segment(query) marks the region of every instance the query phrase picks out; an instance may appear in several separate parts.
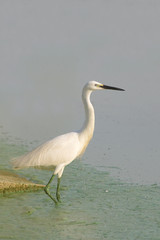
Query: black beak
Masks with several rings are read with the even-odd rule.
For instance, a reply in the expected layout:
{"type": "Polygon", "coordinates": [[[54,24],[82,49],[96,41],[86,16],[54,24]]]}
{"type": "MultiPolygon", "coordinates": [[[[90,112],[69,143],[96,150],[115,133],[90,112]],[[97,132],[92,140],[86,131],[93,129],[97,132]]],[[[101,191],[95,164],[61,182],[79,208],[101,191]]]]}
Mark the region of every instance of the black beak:
{"type": "Polygon", "coordinates": [[[103,86],[99,86],[104,89],[112,90],[125,91],[124,89],[119,88],[105,85],[101,85],[103,86]]]}

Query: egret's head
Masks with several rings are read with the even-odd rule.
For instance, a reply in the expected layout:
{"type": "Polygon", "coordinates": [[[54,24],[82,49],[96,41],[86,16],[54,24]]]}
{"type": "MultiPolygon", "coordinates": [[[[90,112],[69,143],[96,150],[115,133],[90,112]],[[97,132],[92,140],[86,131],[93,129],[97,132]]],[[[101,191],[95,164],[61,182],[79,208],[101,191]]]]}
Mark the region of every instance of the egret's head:
{"type": "Polygon", "coordinates": [[[98,90],[106,89],[110,90],[114,90],[125,91],[124,89],[119,88],[106,85],[103,84],[95,81],[92,81],[88,82],[85,86],[85,88],[91,91],[98,90]]]}

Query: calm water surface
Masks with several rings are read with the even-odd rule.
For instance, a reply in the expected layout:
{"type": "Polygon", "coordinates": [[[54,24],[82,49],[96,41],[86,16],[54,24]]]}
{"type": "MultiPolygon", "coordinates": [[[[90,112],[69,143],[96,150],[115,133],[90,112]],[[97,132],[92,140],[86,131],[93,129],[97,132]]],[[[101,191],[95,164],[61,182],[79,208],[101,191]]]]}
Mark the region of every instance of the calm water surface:
{"type": "Polygon", "coordinates": [[[64,0],[60,1],[39,0],[23,2],[16,1],[4,1],[0,8],[0,50],[1,54],[0,63],[1,68],[0,75],[0,123],[3,127],[3,131],[10,135],[31,142],[36,141],[40,143],[66,132],[80,129],[84,120],[84,113],[81,98],[81,91],[84,84],[91,80],[96,80],[109,85],[124,88],[126,92],[104,91],[93,93],[92,100],[95,108],[96,118],[95,135],[85,155],[85,161],[95,167],[114,167],[112,174],[130,182],[149,184],[160,183],[160,163],[159,159],[160,153],[160,120],[159,101],[160,83],[159,79],[160,73],[160,34],[159,30],[160,14],[160,2],[147,0],[133,1],[124,0],[106,1],[99,2],[95,0],[81,1],[64,0]],[[121,168],[121,175],[115,168],[121,168]]]}

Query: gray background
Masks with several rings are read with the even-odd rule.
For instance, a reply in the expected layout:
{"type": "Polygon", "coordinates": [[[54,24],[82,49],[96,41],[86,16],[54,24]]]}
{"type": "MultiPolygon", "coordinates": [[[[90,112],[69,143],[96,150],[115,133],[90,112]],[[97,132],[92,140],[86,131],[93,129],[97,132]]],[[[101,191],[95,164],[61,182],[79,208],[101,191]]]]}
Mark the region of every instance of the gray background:
{"type": "Polygon", "coordinates": [[[75,130],[81,127],[84,120],[83,106],[81,102],[81,91],[83,86],[87,81],[96,80],[105,84],[116,86],[127,90],[123,92],[100,91],[93,94],[92,99],[96,113],[96,125],[94,138],[83,158],[88,163],[110,172],[114,175],[132,182],[147,183],[160,183],[160,176],[159,172],[160,164],[160,81],[160,2],[155,0],[116,0],[112,1],[76,0],[60,0],[54,1],[46,0],[18,1],[0,0],[0,121],[2,133],[6,132],[13,137],[17,137],[25,141],[36,141],[40,143],[62,133],[75,130]]]}

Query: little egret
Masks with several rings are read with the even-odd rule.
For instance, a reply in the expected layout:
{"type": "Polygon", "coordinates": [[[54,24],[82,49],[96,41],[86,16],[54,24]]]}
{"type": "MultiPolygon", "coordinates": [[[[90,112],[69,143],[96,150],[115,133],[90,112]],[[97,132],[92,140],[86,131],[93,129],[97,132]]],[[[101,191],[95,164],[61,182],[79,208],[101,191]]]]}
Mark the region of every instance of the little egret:
{"type": "Polygon", "coordinates": [[[85,110],[85,121],[83,126],[81,130],[77,132],[72,132],[56,137],[40,146],[23,156],[17,157],[19,158],[14,159],[13,163],[14,167],[19,169],[22,168],[33,167],[46,169],[44,168],[53,168],[54,170],[53,174],[44,189],[45,193],[57,204],[60,200],[59,188],[60,186],[60,181],[65,167],[78,157],[83,154],[93,135],[95,122],[95,118],[94,109],[92,104],[90,100],[90,96],[92,91],[106,89],[111,90],[115,90],[124,91],[124,89],[108,86],[95,81],[89,81],[84,87],[82,93],[82,98],[85,110]],[[49,190],[50,185],[56,174],[58,175],[56,192],[56,199],[52,196],[49,190]]]}

